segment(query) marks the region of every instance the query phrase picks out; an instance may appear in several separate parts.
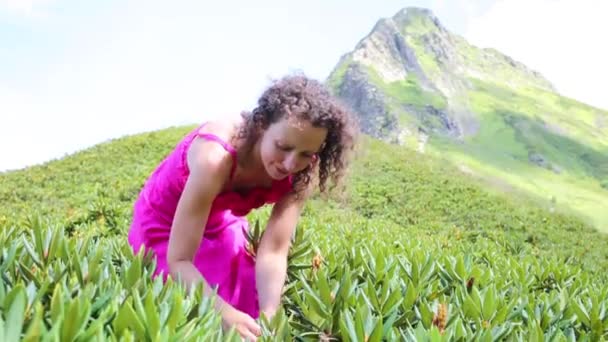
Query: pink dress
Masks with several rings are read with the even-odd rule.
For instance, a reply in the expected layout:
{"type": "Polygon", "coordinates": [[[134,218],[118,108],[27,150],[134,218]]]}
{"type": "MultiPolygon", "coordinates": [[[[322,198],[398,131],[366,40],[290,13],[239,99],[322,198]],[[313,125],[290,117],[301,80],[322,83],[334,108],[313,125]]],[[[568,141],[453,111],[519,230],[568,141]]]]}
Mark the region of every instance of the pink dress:
{"type": "MultiPolygon", "coordinates": [[[[219,295],[231,305],[255,318],[259,317],[259,308],[255,272],[255,259],[246,250],[246,232],[249,226],[245,216],[253,209],[268,203],[274,203],[292,188],[292,178],[288,177],[280,181],[275,181],[271,188],[253,188],[245,194],[230,191],[221,193],[214,201],[206,224],[202,241],[194,258],[194,264],[211,286],[217,286],[219,295]]],[[[127,239],[136,253],[142,247],[152,251],[156,258],[157,266],[154,275],[162,275],[165,281],[169,272],[166,258],[170,231],[177,204],[189,174],[186,156],[189,147],[196,137],[214,141],[222,145],[232,156],[234,161],[230,177],[231,180],[236,166],[236,152],[234,148],[213,134],[203,134],[198,131],[204,124],[188,134],[165,159],[161,162],[147,180],[134,205],[133,219],[127,239]]]]}

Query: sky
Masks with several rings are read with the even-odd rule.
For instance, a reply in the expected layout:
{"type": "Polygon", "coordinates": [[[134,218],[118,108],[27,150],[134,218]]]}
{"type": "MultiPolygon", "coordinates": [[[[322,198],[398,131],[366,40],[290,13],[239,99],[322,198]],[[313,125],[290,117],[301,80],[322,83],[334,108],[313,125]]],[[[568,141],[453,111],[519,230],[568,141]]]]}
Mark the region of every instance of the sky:
{"type": "Polygon", "coordinates": [[[29,166],[51,160],[117,137],[178,125],[199,123],[205,120],[239,113],[254,106],[257,98],[272,79],[297,70],[323,81],[342,55],[352,50],[380,18],[392,16],[404,7],[414,6],[430,8],[446,28],[480,47],[493,47],[540,72],[554,84],[560,93],[595,106],[608,109],[608,97],[602,81],[608,79],[608,52],[603,35],[607,32],[608,0],[424,0],[416,1],[370,0],[248,1],[66,0],[0,0],[0,172],[29,166]]]}

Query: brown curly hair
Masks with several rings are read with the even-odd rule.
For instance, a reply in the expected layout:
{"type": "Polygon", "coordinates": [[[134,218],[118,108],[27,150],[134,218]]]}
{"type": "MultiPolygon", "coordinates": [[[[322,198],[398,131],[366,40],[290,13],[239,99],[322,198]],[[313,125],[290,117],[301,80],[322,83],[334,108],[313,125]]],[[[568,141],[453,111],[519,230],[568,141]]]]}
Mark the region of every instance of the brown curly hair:
{"type": "Polygon", "coordinates": [[[333,184],[328,189],[335,188],[343,177],[350,161],[351,153],[353,151],[358,133],[358,127],[353,114],[343,103],[330,94],[329,90],[321,83],[302,74],[287,75],[279,80],[274,80],[271,86],[266,89],[258,100],[258,106],[251,112],[243,112],[242,116],[244,120],[238,133],[238,138],[244,139],[244,148],[250,151],[262,132],[272,124],[287,116],[292,116],[310,121],[313,126],[327,128],[327,136],[318,154],[317,162],[294,175],[294,188],[296,192],[306,189],[313,178],[318,177],[320,192],[324,193],[328,190],[327,184],[330,177],[333,184]],[[315,176],[315,169],[319,170],[315,176]]]}

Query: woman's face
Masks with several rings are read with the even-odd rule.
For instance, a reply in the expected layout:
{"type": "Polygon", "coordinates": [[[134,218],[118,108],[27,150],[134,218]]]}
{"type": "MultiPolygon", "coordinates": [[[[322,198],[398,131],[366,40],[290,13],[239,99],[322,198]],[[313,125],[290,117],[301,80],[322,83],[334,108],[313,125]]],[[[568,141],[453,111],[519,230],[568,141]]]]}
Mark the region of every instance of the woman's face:
{"type": "Polygon", "coordinates": [[[296,173],[306,168],[315,158],[327,136],[327,128],[313,127],[309,121],[296,118],[289,118],[286,116],[275,123],[270,125],[261,137],[260,148],[260,152],[261,160],[268,175],[275,180],[279,180],[296,173]]]}

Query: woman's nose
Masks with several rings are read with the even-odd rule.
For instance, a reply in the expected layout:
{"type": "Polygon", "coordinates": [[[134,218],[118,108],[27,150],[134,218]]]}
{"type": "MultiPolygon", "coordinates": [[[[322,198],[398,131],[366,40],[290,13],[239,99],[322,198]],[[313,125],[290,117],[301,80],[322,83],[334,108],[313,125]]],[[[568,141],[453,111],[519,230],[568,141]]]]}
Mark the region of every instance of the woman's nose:
{"type": "Polygon", "coordinates": [[[297,171],[298,163],[297,156],[294,154],[290,154],[284,161],[283,165],[286,170],[290,172],[295,172],[297,171]]]}

